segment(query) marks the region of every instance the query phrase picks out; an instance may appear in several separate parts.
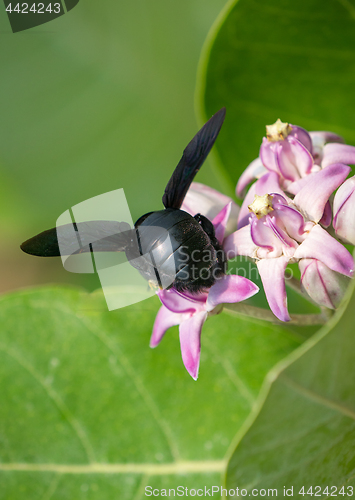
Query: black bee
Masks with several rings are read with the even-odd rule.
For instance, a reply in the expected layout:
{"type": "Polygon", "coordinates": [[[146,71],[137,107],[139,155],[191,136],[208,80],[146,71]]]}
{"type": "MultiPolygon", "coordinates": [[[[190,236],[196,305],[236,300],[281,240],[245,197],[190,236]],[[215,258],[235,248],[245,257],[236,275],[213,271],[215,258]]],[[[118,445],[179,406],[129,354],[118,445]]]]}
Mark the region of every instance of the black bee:
{"type": "Polygon", "coordinates": [[[165,209],[145,214],[136,221],[132,230],[126,222],[104,221],[90,221],[63,225],[43,232],[24,242],[20,247],[26,253],[45,257],[70,255],[87,252],[124,252],[131,265],[136,268],[145,279],[156,286],[167,289],[172,287],[181,292],[186,291],[196,293],[211,287],[219,277],[226,273],[226,257],[215,235],[213,224],[204,216],[200,214],[193,216],[180,209],[186,194],[194,178],[210,151],[222,126],[225,116],[225,108],[222,108],[206,123],[187,146],[167,185],[162,199],[165,209]]]}

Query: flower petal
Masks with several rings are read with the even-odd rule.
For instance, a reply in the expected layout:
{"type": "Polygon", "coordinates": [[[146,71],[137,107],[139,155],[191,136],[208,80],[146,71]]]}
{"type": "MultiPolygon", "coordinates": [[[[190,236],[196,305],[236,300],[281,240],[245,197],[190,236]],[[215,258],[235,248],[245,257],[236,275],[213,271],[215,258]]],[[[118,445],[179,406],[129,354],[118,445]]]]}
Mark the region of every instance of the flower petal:
{"type": "Polygon", "coordinates": [[[354,261],[351,255],[341,243],[334,238],[326,231],[318,225],[315,225],[310,231],[307,237],[296,250],[294,254],[294,258],[301,259],[305,258],[309,259],[310,258],[319,260],[332,270],[338,272],[347,276],[352,277],[354,269],[354,261]]]}
{"type": "Polygon", "coordinates": [[[261,144],[260,149],[259,156],[263,165],[264,165],[266,169],[272,172],[279,173],[279,169],[277,159],[278,152],[282,146],[281,145],[281,141],[274,142],[269,140],[265,137],[264,137],[261,144]]]}
{"type": "Polygon", "coordinates": [[[277,258],[263,259],[257,262],[258,269],[264,288],[267,299],[270,307],[275,316],[282,321],[289,321],[290,317],[287,308],[287,300],[284,274],[289,258],[282,256],[277,258]]]}
{"type": "Polygon", "coordinates": [[[337,214],[343,205],[352,194],[354,193],[355,189],[355,176],[353,176],[346,180],[339,188],[337,192],[334,197],[333,208],[335,218],[337,214]]]}
{"type": "Polygon", "coordinates": [[[309,134],[311,138],[312,142],[312,146],[315,147],[315,145],[319,145],[320,143],[324,146],[327,143],[344,143],[344,139],[340,136],[332,132],[328,131],[310,131],[309,134]]]}
{"type": "Polygon", "coordinates": [[[171,327],[180,324],[182,318],[182,314],[173,313],[165,307],[163,305],[159,310],[154,323],[152,335],[150,341],[150,347],[153,348],[159,344],[167,330],[171,327]]]}
{"type": "Polygon", "coordinates": [[[217,305],[225,303],[233,303],[248,299],[259,291],[259,288],[252,282],[248,279],[237,275],[227,275],[217,281],[211,288],[208,295],[206,306],[207,311],[213,310],[217,305]]]}
{"type": "Polygon", "coordinates": [[[340,187],[335,195],[333,204],[334,216],[333,225],[337,235],[349,243],[355,244],[355,219],[354,215],[355,207],[355,176],[346,180],[340,187]]]}
{"type": "Polygon", "coordinates": [[[245,188],[247,187],[249,183],[253,181],[254,179],[259,178],[267,172],[267,171],[262,163],[261,159],[258,157],[250,163],[248,167],[244,171],[240,177],[237,184],[236,191],[237,196],[243,197],[243,193],[245,188]]]}
{"type": "Polygon", "coordinates": [[[355,147],[348,145],[336,143],[329,143],[324,146],[323,155],[323,159],[321,164],[323,168],[335,163],[339,163],[355,165],[355,147]]]}
{"type": "Polygon", "coordinates": [[[296,206],[312,221],[317,222],[322,218],[325,208],[325,206],[330,196],[346,178],[350,171],[350,167],[343,164],[334,164],[310,176],[307,183],[296,195],[293,201],[296,206]]]}
{"type": "Polygon", "coordinates": [[[344,139],[340,136],[331,132],[325,131],[314,131],[309,133],[311,137],[313,149],[312,153],[314,160],[316,164],[320,165],[323,158],[323,151],[325,144],[333,142],[338,143],[343,143],[344,139]]]}
{"type": "Polygon", "coordinates": [[[291,124],[292,129],[289,135],[289,137],[294,137],[303,145],[304,145],[311,154],[313,153],[313,145],[310,133],[309,133],[303,128],[298,126],[292,125],[291,124]]]}
{"type": "MultiPolygon", "coordinates": [[[[282,203],[273,202],[274,212],[270,212],[270,216],[274,216],[276,221],[276,225],[281,228],[292,238],[299,242],[304,240],[304,219],[301,213],[292,207],[286,205],[282,203]]],[[[276,198],[273,199],[276,201],[276,198]]]]}
{"type": "Polygon", "coordinates": [[[187,212],[191,215],[195,215],[199,213],[203,215],[212,221],[217,214],[229,203],[232,202],[230,215],[227,226],[227,232],[230,233],[236,230],[239,211],[239,206],[229,197],[208,186],[199,183],[193,182],[190,187],[186,195],[183,203],[181,209],[187,212]]]}
{"type": "Polygon", "coordinates": [[[312,173],[298,180],[287,185],[287,192],[292,193],[290,194],[296,195],[303,187],[307,185],[307,183],[311,181],[310,180],[317,172],[321,170],[322,169],[318,166],[317,166],[315,171],[315,166],[312,170],[312,173]]]}
{"type": "Polygon", "coordinates": [[[278,163],[280,173],[284,178],[293,182],[309,174],[311,171],[313,164],[313,159],[311,154],[304,145],[292,136],[288,136],[286,140],[283,143],[283,147],[279,149],[277,161],[278,163]]]}
{"type": "Polygon", "coordinates": [[[301,273],[301,283],[302,287],[315,302],[322,306],[334,309],[338,306],[345,293],[346,289],[350,282],[350,278],[331,270],[324,264],[318,260],[314,259],[301,259],[299,262],[299,266],[301,273]]]}
{"type": "Polygon", "coordinates": [[[325,208],[322,217],[319,222],[319,223],[325,227],[329,227],[330,223],[331,225],[332,217],[332,210],[331,205],[329,200],[328,200],[325,206],[325,208]]]}
{"type": "Polygon", "coordinates": [[[265,167],[270,171],[276,172],[282,177],[292,182],[299,179],[310,172],[313,166],[313,159],[311,154],[312,150],[312,142],[308,132],[301,128],[292,125],[292,131],[285,139],[275,142],[271,142],[264,138],[260,149],[260,158],[265,167]]]}
{"type": "Polygon", "coordinates": [[[255,193],[260,196],[271,193],[275,194],[279,194],[287,200],[290,200],[285,194],[280,186],[279,180],[279,176],[274,172],[269,172],[269,173],[261,177],[255,184],[256,189],[255,193]]]}
{"type": "Polygon", "coordinates": [[[204,310],[205,305],[207,298],[207,293],[196,294],[192,296],[186,293],[179,292],[173,288],[167,289],[159,290],[158,295],[163,305],[170,311],[174,313],[194,313],[197,311],[204,310]]]}
{"type": "Polygon", "coordinates": [[[251,230],[250,225],[247,225],[238,230],[227,237],[224,241],[223,248],[227,258],[227,260],[231,260],[233,258],[237,255],[243,255],[252,257],[256,257],[256,251],[258,247],[256,246],[251,237],[251,230]]]}
{"type": "Polygon", "coordinates": [[[227,224],[231,211],[232,206],[232,202],[229,202],[214,218],[212,221],[215,231],[215,235],[220,244],[222,245],[224,238],[225,233],[227,224]]]}
{"type": "Polygon", "coordinates": [[[200,347],[201,349],[200,339],[202,327],[207,317],[207,312],[200,312],[181,322],[179,329],[181,351],[183,362],[189,374],[196,380],[198,376],[200,357],[200,347]]]}
{"type": "MultiPolygon", "coordinates": [[[[258,220],[256,216],[252,217],[251,224],[251,237],[255,245],[262,248],[267,250],[268,255],[270,252],[270,257],[277,257],[281,256],[283,252],[283,248],[286,243],[283,237],[283,232],[278,229],[272,221],[268,215],[267,215],[258,220]]],[[[258,257],[264,256],[258,250],[258,257]]]]}

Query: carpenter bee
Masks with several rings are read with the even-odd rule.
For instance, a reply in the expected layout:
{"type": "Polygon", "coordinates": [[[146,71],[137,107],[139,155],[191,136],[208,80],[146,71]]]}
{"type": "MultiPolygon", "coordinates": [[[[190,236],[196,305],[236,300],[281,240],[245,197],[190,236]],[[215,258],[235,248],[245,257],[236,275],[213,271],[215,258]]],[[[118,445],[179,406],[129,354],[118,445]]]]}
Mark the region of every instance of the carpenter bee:
{"type": "Polygon", "coordinates": [[[198,293],[212,286],[219,277],[226,273],[227,262],[223,250],[216,237],[212,222],[200,213],[194,216],[180,209],[186,194],[193,180],[209,153],[221,129],[225,116],[225,108],[222,108],[204,125],[187,146],[165,189],[162,201],[165,209],[145,214],[138,219],[132,229],[127,223],[106,220],[82,222],[67,224],[45,231],[24,242],[20,248],[28,254],[47,257],[79,254],[87,252],[125,252],[127,259],[149,283],[160,288],[168,289],[173,287],[180,292],[198,293]]]}

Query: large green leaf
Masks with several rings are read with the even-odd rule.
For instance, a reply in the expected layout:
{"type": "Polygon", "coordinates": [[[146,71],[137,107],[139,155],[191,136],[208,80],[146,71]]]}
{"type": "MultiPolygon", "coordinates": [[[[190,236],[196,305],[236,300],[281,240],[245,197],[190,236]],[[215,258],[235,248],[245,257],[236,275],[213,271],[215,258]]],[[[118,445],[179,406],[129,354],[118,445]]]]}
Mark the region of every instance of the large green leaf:
{"type": "Polygon", "coordinates": [[[350,486],[355,487],[355,459],[354,454],[355,432],[355,354],[354,311],[355,303],[354,282],[346,300],[333,319],[314,336],[268,374],[259,403],[265,402],[261,410],[259,406],[236,438],[234,446],[239,443],[231,458],[228,468],[227,483],[229,488],[247,488],[249,492],[254,488],[277,488],[279,496],[283,494],[283,487],[293,488],[295,497],[304,485],[307,499],[312,497],[310,486],[325,499],[325,488],[339,496],[339,491],[344,484],[346,496],[352,496],[350,486]],[[336,486],[337,490],[331,490],[329,486],[336,486]],[[315,490],[316,485],[322,488],[315,490]]]}
{"type": "Polygon", "coordinates": [[[144,487],[149,484],[156,488],[173,488],[179,485],[195,488],[220,484],[220,474],[226,467],[226,451],[236,431],[242,425],[254,404],[265,375],[272,366],[301,344],[303,339],[280,326],[245,319],[223,313],[208,320],[203,329],[201,370],[199,380],[194,383],[182,365],[176,328],[168,333],[156,350],[147,348],[158,303],[156,298],[113,312],[107,312],[101,293],[89,295],[72,288],[46,288],[20,292],[2,297],[0,303],[0,380],[1,394],[0,419],[0,498],[5,500],[58,499],[89,499],[100,500],[116,498],[134,500],[144,498],[144,487]]]}
{"type": "Polygon", "coordinates": [[[355,0],[301,0],[297,2],[290,0],[241,0],[230,2],[209,34],[200,64],[199,79],[197,91],[197,105],[202,120],[214,110],[223,105],[227,108],[226,121],[217,146],[218,153],[233,189],[241,173],[258,154],[266,124],[274,123],[277,118],[302,126],[309,130],[330,130],[343,135],[348,142],[355,144],[355,95],[354,91],[355,73],[355,0]]]}

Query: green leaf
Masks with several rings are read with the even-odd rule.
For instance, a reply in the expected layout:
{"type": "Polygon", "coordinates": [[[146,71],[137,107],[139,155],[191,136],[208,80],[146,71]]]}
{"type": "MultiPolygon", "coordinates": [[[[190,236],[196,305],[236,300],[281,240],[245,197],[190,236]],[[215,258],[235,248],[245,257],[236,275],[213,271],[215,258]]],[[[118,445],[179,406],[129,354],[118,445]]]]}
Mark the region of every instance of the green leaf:
{"type": "Polygon", "coordinates": [[[254,404],[264,377],[271,367],[301,344],[303,338],[287,331],[282,326],[253,321],[223,313],[208,320],[203,329],[200,376],[197,383],[188,375],[181,361],[177,328],[171,329],[156,350],[149,349],[148,344],[159,301],[154,298],[120,310],[108,312],[101,293],[87,295],[76,289],[54,287],[19,292],[0,298],[0,381],[1,393],[0,418],[0,497],[7,500],[32,499],[144,499],[144,486],[151,485],[155,488],[173,488],[179,485],[195,488],[220,484],[220,475],[226,468],[226,452],[236,431],[244,422],[254,404]]]}
{"type": "MultiPolygon", "coordinates": [[[[228,465],[227,487],[254,488],[278,488],[278,495],[283,495],[283,487],[289,488],[294,487],[295,496],[304,485],[306,493],[311,486],[320,486],[322,493],[326,486],[335,486],[339,489],[345,484],[345,494],[350,491],[346,486],[355,486],[355,461],[353,452],[355,440],[355,374],[354,370],[355,358],[354,313],[355,297],[353,282],[342,306],[328,324],[270,372],[266,379],[259,402],[249,420],[236,438],[233,448],[237,445],[228,465]]],[[[305,498],[311,498],[310,492],[305,498]]]]}
{"type": "Polygon", "coordinates": [[[265,134],[265,125],[273,123],[279,118],[284,121],[299,125],[309,130],[329,130],[343,135],[347,142],[355,144],[355,96],[354,91],[355,69],[355,0],[301,0],[297,2],[290,0],[241,0],[229,2],[210,32],[201,58],[197,90],[197,106],[202,121],[223,105],[227,108],[226,120],[217,145],[221,166],[233,190],[241,173],[258,154],[262,138],[265,134]]]}

